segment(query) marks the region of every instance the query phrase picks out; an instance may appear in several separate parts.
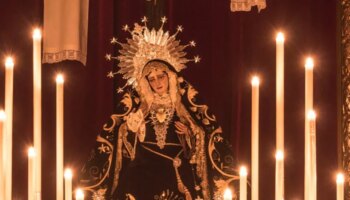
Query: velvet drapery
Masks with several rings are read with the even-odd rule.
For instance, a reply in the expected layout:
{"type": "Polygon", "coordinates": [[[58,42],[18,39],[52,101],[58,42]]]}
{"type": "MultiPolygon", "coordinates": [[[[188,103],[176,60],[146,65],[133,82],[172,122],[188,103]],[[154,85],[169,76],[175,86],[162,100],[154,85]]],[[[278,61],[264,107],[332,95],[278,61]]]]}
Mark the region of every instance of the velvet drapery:
{"type": "MultiPolygon", "coordinates": [[[[130,35],[120,30],[122,25],[127,24],[132,25],[145,15],[157,17],[164,14],[169,19],[165,27],[174,32],[177,25],[183,25],[185,32],[178,34],[184,44],[193,39],[197,42],[197,47],[189,49],[189,56],[198,55],[203,58],[199,64],[192,64],[183,72],[186,79],[194,85],[202,95],[222,126],[225,135],[231,139],[236,158],[242,163],[250,165],[250,76],[256,72],[261,76],[260,141],[260,200],[274,199],[275,110],[275,33],[281,29],[286,32],[285,57],[285,146],[286,150],[285,173],[285,199],[303,199],[304,150],[304,58],[310,54],[315,57],[315,81],[314,103],[317,113],[318,199],[335,199],[335,186],[334,175],[337,168],[337,146],[336,29],[336,2],[324,0],[271,0],[267,2],[267,8],[258,13],[256,9],[251,12],[230,12],[229,0],[219,1],[189,0],[158,0],[156,5],[161,6],[161,10],[153,5],[155,1],[137,0],[102,1],[90,0],[89,21],[89,36],[87,66],[83,67],[80,63],[69,61],[43,66],[43,199],[53,199],[55,194],[55,74],[62,71],[65,75],[65,162],[77,172],[81,167],[94,143],[95,137],[113,109],[113,99],[119,100],[113,88],[125,82],[119,78],[114,81],[105,77],[114,64],[105,61],[104,54],[114,51],[108,40],[114,35],[123,40],[130,35]]],[[[4,60],[5,54],[12,53],[15,57],[14,114],[14,150],[13,199],[26,199],[27,191],[26,177],[27,173],[27,148],[32,142],[32,51],[31,30],[34,25],[40,25],[42,21],[42,0],[23,1],[15,0],[4,0],[0,10],[3,17],[0,18],[0,59],[4,60]]],[[[4,107],[4,68],[0,72],[0,107],[4,107]]]]}

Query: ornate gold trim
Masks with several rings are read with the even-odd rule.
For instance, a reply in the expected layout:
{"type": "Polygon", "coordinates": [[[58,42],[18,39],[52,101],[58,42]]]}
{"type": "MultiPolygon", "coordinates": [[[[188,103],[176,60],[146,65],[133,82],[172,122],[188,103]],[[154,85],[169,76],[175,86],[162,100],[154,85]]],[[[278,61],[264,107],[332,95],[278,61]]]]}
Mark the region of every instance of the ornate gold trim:
{"type": "Polygon", "coordinates": [[[340,5],[341,14],[340,18],[341,28],[340,26],[341,38],[341,135],[340,135],[342,142],[342,164],[346,179],[347,184],[345,184],[345,199],[350,199],[350,181],[349,177],[350,173],[350,0],[341,0],[340,5]]]}

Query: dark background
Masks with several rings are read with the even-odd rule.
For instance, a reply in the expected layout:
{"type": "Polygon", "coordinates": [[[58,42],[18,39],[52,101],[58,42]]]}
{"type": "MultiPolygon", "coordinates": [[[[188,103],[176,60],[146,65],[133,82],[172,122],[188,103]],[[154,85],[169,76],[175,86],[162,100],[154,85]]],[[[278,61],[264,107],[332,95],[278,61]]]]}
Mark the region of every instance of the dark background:
{"type": "MultiPolygon", "coordinates": [[[[268,0],[266,9],[258,13],[256,9],[251,12],[230,12],[230,0],[158,0],[155,7],[153,1],[139,0],[90,0],[88,54],[86,67],[75,61],[67,61],[51,65],[43,64],[43,125],[42,129],[43,147],[43,173],[42,182],[43,200],[55,199],[55,76],[57,72],[64,72],[65,79],[65,165],[72,167],[75,172],[79,171],[87,157],[97,135],[103,124],[113,111],[113,101],[119,101],[114,88],[124,82],[118,78],[114,81],[106,77],[107,72],[111,70],[113,63],[105,61],[104,54],[114,51],[108,40],[115,34],[123,40],[130,35],[121,31],[121,26],[125,24],[132,26],[134,22],[139,22],[142,16],[147,15],[154,19],[165,14],[170,19],[164,27],[173,33],[177,25],[184,25],[184,32],[178,35],[183,44],[193,39],[198,47],[189,49],[189,56],[200,55],[203,60],[198,64],[189,64],[187,69],[183,71],[184,77],[196,87],[221,124],[225,134],[232,143],[235,155],[239,162],[250,166],[250,103],[251,96],[250,79],[253,74],[259,74],[262,80],[260,90],[260,200],[270,200],[274,198],[275,104],[275,33],[282,29],[285,33],[285,179],[285,200],[303,200],[304,177],[304,58],[311,54],[315,60],[314,87],[314,103],[317,114],[317,159],[318,199],[323,200],[335,199],[335,175],[338,167],[337,152],[337,63],[336,0],[268,0]]],[[[42,26],[43,0],[0,0],[0,60],[4,60],[6,55],[13,54],[15,61],[13,138],[13,199],[18,200],[27,199],[27,148],[33,143],[32,106],[32,27],[42,26]]],[[[0,107],[4,108],[4,66],[0,70],[0,107]]]]}

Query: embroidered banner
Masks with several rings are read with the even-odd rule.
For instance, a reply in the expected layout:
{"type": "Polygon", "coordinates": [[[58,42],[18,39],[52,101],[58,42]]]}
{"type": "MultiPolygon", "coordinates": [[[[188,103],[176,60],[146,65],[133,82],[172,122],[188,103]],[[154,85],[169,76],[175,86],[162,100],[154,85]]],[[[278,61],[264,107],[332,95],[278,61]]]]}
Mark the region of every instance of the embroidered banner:
{"type": "Polygon", "coordinates": [[[257,6],[257,7],[260,13],[261,9],[267,8],[266,7],[266,0],[231,0],[231,10],[232,12],[239,11],[250,11],[253,6],[257,6]]]}
{"type": "Polygon", "coordinates": [[[44,35],[43,40],[43,63],[54,63],[66,60],[75,60],[79,61],[85,65],[86,63],[87,47],[88,25],[88,14],[89,0],[62,0],[56,1],[48,0],[44,0],[44,27],[43,31],[44,35]]]}

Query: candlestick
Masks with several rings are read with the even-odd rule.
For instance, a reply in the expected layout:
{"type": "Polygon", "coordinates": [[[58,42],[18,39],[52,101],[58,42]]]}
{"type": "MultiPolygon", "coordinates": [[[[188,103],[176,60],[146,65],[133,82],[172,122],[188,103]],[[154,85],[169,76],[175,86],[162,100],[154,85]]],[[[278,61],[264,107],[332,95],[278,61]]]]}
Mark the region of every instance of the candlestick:
{"type": "Polygon", "coordinates": [[[36,170],[35,175],[36,179],[35,188],[36,198],[41,198],[41,148],[41,124],[42,118],[41,109],[42,111],[41,104],[41,65],[41,32],[39,28],[33,30],[33,125],[34,143],[34,147],[36,151],[35,164],[35,168],[36,170]]]}
{"type": "Polygon", "coordinates": [[[228,188],[226,188],[224,192],[224,200],[232,200],[232,193],[230,189],[228,188]]]}
{"type": "Polygon", "coordinates": [[[344,200],[344,177],[342,173],[338,173],[337,176],[336,180],[337,188],[337,200],[344,200]]]}
{"type": "Polygon", "coordinates": [[[64,124],[63,120],[64,112],[64,81],[63,77],[60,73],[56,78],[56,200],[63,200],[63,162],[64,148],[63,150],[64,144],[64,124]]]}
{"type": "Polygon", "coordinates": [[[276,154],[276,167],[275,184],[275,200],[283,200],[284,196],[284,183],[283,164],[284,156],[282,151],[278,150],[276,154]]]}
{"type": "Polygon", "coordinates": [[[65,200],[72,200],[72,173],[71,169],[66,169],[64,173],[65,183],[65,200]]]}
{"type": "Polygon", "coordinates": [[[12,130],[13,108],[13,84],[14,78],[13,76],[14,62],[12,57],[7,57],[5,63],[6,72],[5,73],[5,107],[6,119],[4,127],[3,126],[4,132],[4,164],[5,190],[5,199],[8,200],[12,200],[12,130]]]}
{"type": "Polygon", "coordinates": [[[311,176],[310,155],[310,150],[311,152],[310,145],[309,124],[307,117],[308,113],[312,108],[313,110],[313,69],[314,65],[312,57],[308,57],[305,62],[305,157],[304,178],[304,199],[306,200],[310,200],[310,187],[312,183],[310,178],[311,176]]]}
{"type": "Polygon", "coordinates": [[[30,147],[28,151],[28,200],[35,200],[35,192],[34,188],[35,182],[35,171],[34,166],[35,152],[34,147],[30,147]]]}
{"type": "Polygon", "coordinates": [[[259,184],[258,186],[259,180],[259,87],[260,81],[258,77],[254,76],[252,79],[252,109],[251,124],[252,134],[251,138],[251,142],[252,172],[252,183],[251,188],[252,200],[258,200],[259,198],[259,184]]]}
{"type": "Polygon", "coordinates": [[[309,126],[309,130],[308,132],[310,144],[310,156],[308,156],[310,159],[310,181],[309,192],[308,190],[310,200],[316,200],[317,198],[317,176],[316,169],[317,171],[316,158],[316,126],[315,128],[316,122],[316,115],[314,111],[312,110],[311,109],[308,113],[307,117],[309,126]]]}
{"type": "Polygon", "coordinates": [[[247,200],[247,171],[246,166],[245,168],[244,166],[240,168],[240,200],[247,200]]]}
{"type": "MultiPolygon", "coordinates": [[[[284,152],[284,42],[285,38],[283,33],[279,32],[277,35],[276,40],[276,148],[280,151],[284,152]]],[[[282,158],[279,162],[279,167],[281,178],[283,180],[284,174],[284,161],[282,158]]],[[[281,181],[279,188],[283,191],[280,191],[283,196],[284,190],[284,183],[285,182],[281,181]]]]}
{"type": "Polygon", "coordinates": [[[4,155],[4,143],[5,145],[4,135],[5,131],[4,133],[3,129],[6,118],[6,115],[4,110],[0,110],[0,199],[5,199],[5,183],[4,162],[5,164],[4,155]]]}
{"type": "Polygon", "coordinates": [[[76,197],[75,195],[76,200],[84,200],[84,194],[82,190],[81,189],[77,189],[76,192],[76,197]]]}

